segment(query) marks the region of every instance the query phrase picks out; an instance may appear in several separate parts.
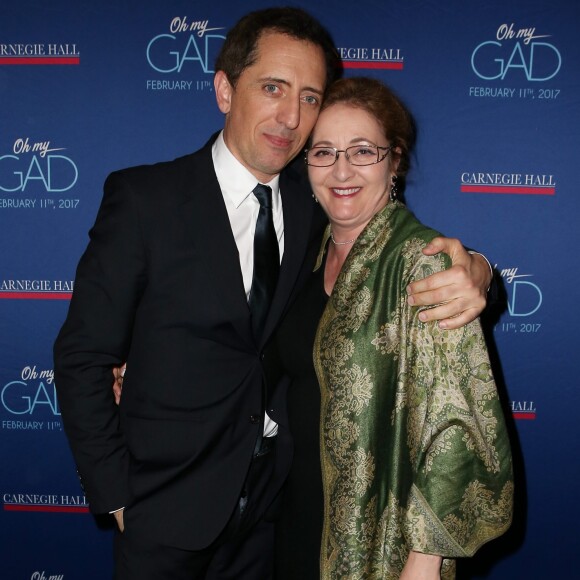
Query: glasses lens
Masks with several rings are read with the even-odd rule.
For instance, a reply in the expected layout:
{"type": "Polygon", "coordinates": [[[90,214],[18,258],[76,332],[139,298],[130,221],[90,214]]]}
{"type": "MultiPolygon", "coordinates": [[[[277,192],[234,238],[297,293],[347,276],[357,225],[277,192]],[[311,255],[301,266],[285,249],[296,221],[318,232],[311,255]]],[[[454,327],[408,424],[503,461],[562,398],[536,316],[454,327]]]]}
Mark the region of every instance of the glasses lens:
{"type": "Polygon", "coordinates": [[[333,148],[321,147],[315,147],[308,150],[307,155],[307,162],[309,165],[321,167],[329,166],[333,165],[336,159],[336,153],[333,148]]]}
{"type": "Polygon", "coordinates": [[[346,151],[350,162],[354,165],[364,166],[377,163],[378,159],[378,151],[377,147],[366,145],[359,145],[350,147],[346,151]]]}

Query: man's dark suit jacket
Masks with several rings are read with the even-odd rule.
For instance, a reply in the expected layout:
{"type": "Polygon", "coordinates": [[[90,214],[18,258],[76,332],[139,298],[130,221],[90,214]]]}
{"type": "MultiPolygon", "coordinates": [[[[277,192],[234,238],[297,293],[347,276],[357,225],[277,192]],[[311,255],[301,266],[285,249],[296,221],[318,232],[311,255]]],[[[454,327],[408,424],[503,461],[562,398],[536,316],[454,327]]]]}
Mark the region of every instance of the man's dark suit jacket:
{"type": "MultiPolygon", "coordinates": [[[[276,295],[259,345],[254,341],[235,241],[213,166],[210,147],[215,137],[200,151],[170,162],[127,169],[112,174],[106,181],[103,200],[85,252],[80,261],[68,316],[55,344],[55,379],[64,425],[92,512],[105,513],[126,506],[125,518],[142,533],[183,549],[200,549],[210,544],[224,527],[238,500],[262,423],[263,410],[263,349],[306,271],[305,258],[307,247],[317,238],[324,220],[312,200],[304,173],[290,167],[282,172],[280,186],[283,203],[285,246],[276,295]],[[113,403],[111,366],[128,362],[120,408],[113,403]]],[[[276,468],[280,486],[290,465],[291,443],[284,421],[284,401],[270,384],[268,402],[269,415],[280,424],[276,468]]],[[[279,487],[276,483],[262,500],[265,506],[274,497],[279,487]]]]}

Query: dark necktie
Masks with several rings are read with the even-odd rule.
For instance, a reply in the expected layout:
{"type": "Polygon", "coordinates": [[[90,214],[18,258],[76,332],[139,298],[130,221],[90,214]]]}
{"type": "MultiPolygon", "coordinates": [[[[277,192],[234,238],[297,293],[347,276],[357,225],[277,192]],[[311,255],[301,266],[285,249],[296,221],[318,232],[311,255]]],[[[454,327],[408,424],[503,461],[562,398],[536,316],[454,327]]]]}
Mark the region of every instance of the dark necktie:
{"type": "Polygon", "coordinates": [[[280,263],[278,242],[273,222],[272,201],[272,191],[270,187],[259,183],[252,191],[260,204],[259,212],[256,224],[254,243],[254,261],[253,276],[249,302],[252,319],[252,326],[255,339],[259,341],[262,335],[266,318],[269,310],[276,287],[280,263]]]}

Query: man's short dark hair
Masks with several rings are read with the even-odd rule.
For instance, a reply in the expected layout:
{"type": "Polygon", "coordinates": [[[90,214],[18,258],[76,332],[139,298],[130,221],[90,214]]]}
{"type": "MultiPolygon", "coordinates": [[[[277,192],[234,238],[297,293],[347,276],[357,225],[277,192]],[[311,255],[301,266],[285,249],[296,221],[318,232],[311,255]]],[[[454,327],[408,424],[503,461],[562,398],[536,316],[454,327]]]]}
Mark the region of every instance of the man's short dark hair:
{"type": "Polygon", "coordinates": [[[324,55],[326,66],[326,86],[330,85],[341,73],[340,60],[331,36],[325,28],[314,18],[302,9],[291,7],[282,7],[278,8],[270,8],[252,12],[241,18],[229,32],[216,61],[215,71],[224,71],[231,85],[235,87],[240,76],[245,69],[253,64],[257,57],[257,48],[258,42],[262,35],[269,32],[284,34],[296,39],[306,41],[320,47],[324,55]]]}

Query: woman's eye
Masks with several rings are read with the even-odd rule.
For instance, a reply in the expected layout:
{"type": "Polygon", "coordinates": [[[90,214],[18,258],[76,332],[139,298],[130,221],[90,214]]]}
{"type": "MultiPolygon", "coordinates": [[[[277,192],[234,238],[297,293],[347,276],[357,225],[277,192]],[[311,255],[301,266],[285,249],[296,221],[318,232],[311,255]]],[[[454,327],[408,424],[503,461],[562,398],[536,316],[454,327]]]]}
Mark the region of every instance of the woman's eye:
{"type": "Polygon", "coordinates": [[[376,151],[372,148],[368,147],[360,147],[355,150],[354,154],[358,156],[372,156],[376,155],[376,151]]]}

